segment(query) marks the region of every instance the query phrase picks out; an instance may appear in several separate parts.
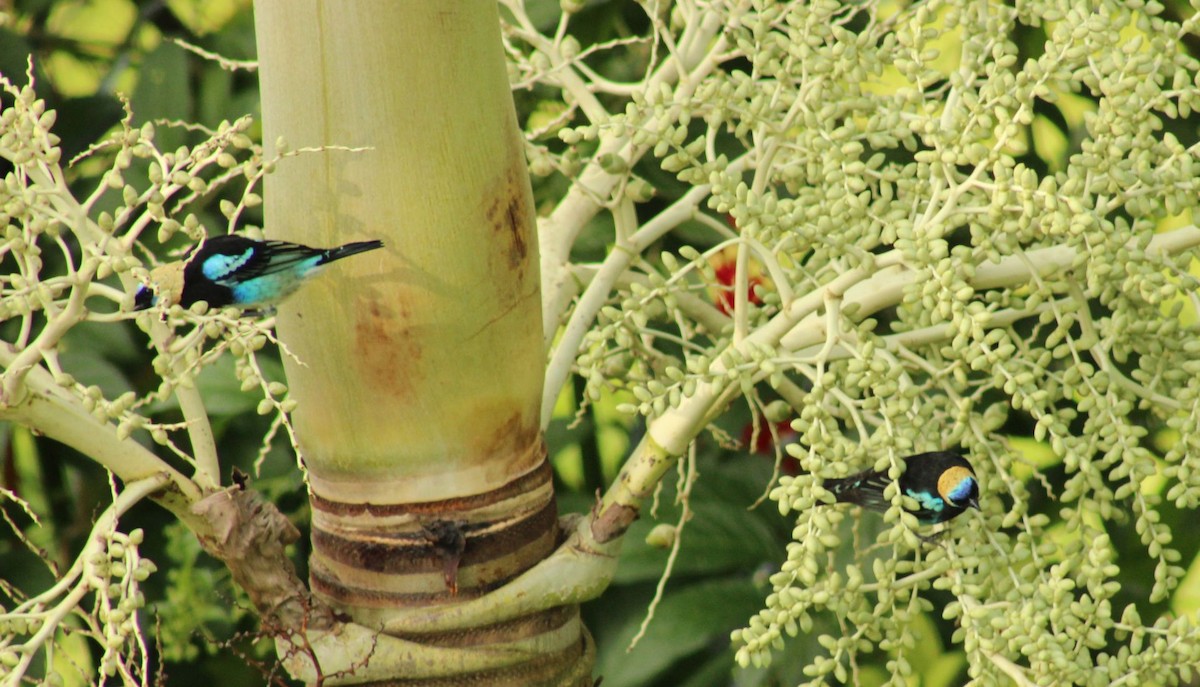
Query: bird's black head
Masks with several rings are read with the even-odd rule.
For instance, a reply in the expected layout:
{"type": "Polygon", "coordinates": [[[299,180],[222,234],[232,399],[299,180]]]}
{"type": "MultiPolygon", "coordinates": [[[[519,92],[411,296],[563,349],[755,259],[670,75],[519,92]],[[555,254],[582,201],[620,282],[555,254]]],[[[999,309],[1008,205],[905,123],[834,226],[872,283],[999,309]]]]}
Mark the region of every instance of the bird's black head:
{"type": "Polygon", "coordinates": [[[147,285],[141,285],[135,293],[133,310],[136,311],[146,310],[153,306],[157,300],[153,289],[147,285]]]}

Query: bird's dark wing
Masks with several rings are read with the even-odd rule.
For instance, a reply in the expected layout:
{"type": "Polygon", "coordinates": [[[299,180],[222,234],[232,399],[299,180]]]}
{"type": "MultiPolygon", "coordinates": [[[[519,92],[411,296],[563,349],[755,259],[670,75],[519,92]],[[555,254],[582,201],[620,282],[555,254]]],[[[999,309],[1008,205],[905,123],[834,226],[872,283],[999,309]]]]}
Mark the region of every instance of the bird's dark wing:
{"type": "Polygon", "coordinates": [[[318,262],[324,252],[301,245],[282,241],[255,241],[229,235],[208,240],[188,262],[187,271],[192,279],[203,278],[220,285],[230,287],[259,277],[292,271],[301,271],[304,261],[318,262]]]}
{"type": "Polygon", "coordinates": [[[870,510],[885,511],[891,506],[890,501],[886,500],[883,495],[884,491],[891,482],[885,473],[874,471],[866,471],[846,478],[828,480],[824,481],[824,487],[833,493],[839,502],[856,504],[870,510]]]}
{"type": "Polygon", "coordinates": [[[322,251],[314,250],[310,247],[297,244],[291,244],[286,241],[260,241],[250,258],[234,277],[235,281],[246,281],[258,276],[282,273],[296,269],[296,265],[319,256],[322,251]]]}

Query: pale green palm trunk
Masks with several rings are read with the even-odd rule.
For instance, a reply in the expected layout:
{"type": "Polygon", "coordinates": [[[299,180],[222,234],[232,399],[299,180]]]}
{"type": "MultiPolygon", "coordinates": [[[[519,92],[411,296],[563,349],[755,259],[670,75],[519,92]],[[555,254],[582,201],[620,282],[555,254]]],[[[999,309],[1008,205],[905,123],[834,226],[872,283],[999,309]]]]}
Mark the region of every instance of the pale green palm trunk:
{"type": "MultiPolygon", "coordinates": [[[[266,141],[268,145],[364,147],[363,151],[326,150],[286,158],[267,182],[267,236],[324,247],[361,239],[383,239],[387,248],[340,262],[279,310],[278,332],[295,359],[286,360],[289,385],[299,405],[294,416],[312,491],[313,541],[310,582],[316,596],[367,627],[380,627],[396,608],[426,607],[435,613],[496,588],[546,556],[558,542],[558,526],[550,473],[538,424],[544,361],[533,210],[522,145],[506,77],[496,6],[493,2],[334,2],[272,0],[255,3],[266,141]]],[[[392,631],[417,645],[441,647],[422,659],[419,653],[391,678],[427,679],[403,684],[590,684],[588,647],[576,608],[571,605],[496,624],[425,636],[392,631]]]]}

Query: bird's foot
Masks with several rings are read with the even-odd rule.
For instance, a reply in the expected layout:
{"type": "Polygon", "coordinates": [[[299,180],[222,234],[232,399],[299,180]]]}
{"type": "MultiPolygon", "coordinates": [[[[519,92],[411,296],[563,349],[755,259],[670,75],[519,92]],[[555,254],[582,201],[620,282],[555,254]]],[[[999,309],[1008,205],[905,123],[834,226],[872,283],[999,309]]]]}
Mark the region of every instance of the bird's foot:
{"type": "Polygon", "coordinates": [[[941,540],[945,537],[947,530],[945,529],[941,529],[931,534],[925,535],[917,533],[916,536],[924,543],[936,546],[942,546],[941,540]]]}

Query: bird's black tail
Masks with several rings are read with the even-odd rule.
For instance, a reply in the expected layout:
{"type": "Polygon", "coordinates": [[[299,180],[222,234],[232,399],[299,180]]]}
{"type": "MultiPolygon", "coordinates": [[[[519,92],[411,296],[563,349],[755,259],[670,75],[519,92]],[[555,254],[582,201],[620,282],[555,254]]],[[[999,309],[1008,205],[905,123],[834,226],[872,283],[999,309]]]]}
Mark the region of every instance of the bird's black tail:
{"type": "Polygon", "coordinates": [[[319,264],[325,264],[356,254],[385,247],[381,240],[371,240],[358,242],[349,243],[342,246],[326,250],[322,259],[319,264]]]}

